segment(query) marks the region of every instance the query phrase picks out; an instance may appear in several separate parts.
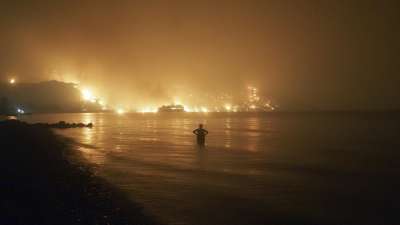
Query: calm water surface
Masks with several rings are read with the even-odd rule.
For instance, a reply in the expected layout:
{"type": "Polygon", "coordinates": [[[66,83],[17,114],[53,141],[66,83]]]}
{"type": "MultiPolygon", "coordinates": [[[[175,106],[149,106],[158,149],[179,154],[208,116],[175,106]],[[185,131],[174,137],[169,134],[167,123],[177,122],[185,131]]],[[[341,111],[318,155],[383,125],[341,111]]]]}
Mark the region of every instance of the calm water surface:
{"type": "Polygon", "coordinates": [[[399,224],[396,214],[399,208],[399,182],[400,118],[394,114],[373,113],[361,114],[338,113],[324,114],[200,114],[195,113],[133,114],[118,115],[114,114],[88,113],[84,114],[42,114],[27,116],[23,119],[29,122],[56,122],[60,121],[94,123],[94,128],[71,129],[56,131],[61,134],[73,138],[79,143],[77,147],[90,162],[96,164],[97,173],[131,194],[132,199],[142,204],[148,212],[167,224],[191,224],[195,225],[216,224],[399,224]],[[209,132],[206,149],[197,149],[192,131],[201,122],[209,132]]]}

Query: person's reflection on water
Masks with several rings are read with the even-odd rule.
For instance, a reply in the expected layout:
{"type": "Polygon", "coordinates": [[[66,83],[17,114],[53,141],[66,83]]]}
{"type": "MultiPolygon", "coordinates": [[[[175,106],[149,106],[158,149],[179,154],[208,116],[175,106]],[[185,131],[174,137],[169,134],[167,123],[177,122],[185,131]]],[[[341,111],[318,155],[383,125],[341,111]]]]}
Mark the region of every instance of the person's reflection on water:
{"type": "Polygon", "coordinates": [[[193,129],[193,133],[197,136],[197,142],[198,146],[202,146],[201,147],[205,146],[205,137],[209,132],[207,130],[203,129],[203,124],[199,124],[199,128],[198,128],[194,130],[193,129]]]}
{"type": "Polygon", "coordinates": [[[195,150],[196,156],[195,167],[196,165],[198,169],[203,171],[206,170],[207,170],[208,152],[203,150],[203,147],[198,147],[196,146],[195,150]]]}

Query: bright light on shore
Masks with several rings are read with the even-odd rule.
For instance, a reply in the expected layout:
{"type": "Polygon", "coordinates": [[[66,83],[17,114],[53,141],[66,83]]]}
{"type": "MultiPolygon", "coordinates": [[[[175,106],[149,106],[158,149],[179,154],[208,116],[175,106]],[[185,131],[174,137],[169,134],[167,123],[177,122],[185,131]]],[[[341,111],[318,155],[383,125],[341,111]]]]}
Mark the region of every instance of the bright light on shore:
{"type": "Polygon", "coordinates": [[[15,78],[11,78],[10,80],[9,78],[9,83],[11,84],[15,84],[16,82],[15,78]]]}
{"type": "Polygon", "coordinates": [[[232,110],[232,106],[229,104],[225,104],[225,106],[224,107],[226,111],[231,111],[232,110]]]}
{"type": "Polygon", "coordinates": [[[193,109],[191,107],[187,106],[184,105],[184,112],[193,112],[193,109]]]}
{"type": "Polygon", "coordinates": [[[22,109],[18,108],[17,111],[18,114],[24,114],[26,112],[22,109]]]}
{"type": "Polygon", "coordinates": [[[182,105],[182,103],[179,98],[175,97],[174,101],[173,101],[175,105],[182,105]]]}
{"type": "Polygon", "coordinates": [[[205,107],[201,107],[201,111],[205,113],[209,112],[209,110],[205,107]]]}
{"type": "Polygon", "coordinates": [[[157,113],[158,111],[158,109],[156,108],[148,107],[144,107],[146,108],[141,108],[143,109],[138,110],[138,112],[143,113],[157,113]]]}
{"type": "Polygon", "coordinates": [[[125,110],[121,108],[120,108],[116,110],[116,113],[120,115],[125,113],[125,110]]]}
{"type": "Polygon", "coordinates": [[[105,107],[106,105],[106,104],[103,100],[99,100],[98,102],[101,106],[105,107]]]}

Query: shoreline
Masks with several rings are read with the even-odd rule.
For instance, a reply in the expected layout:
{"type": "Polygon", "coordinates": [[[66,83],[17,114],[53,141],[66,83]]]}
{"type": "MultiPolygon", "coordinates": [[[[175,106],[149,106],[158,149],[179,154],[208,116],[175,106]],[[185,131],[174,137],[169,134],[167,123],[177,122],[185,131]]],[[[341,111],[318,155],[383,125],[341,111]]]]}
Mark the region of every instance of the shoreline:
{"type": "Polygon", "coordinates": [[[2,156],[0,158],[0,173],[2,178],[0,182],[1,191],[0,196],[0,224],[39,224],[44,225],[57,224],[61,225],[88,224],[108,224],[120,225],[134,224],[147,225],[160,224],[155,219],[145,213],[142,207],[124,193],[103,179],[94,175],[89,164],[81,157],[79,152],[74,151],[72,144],[56,134],[49,128],[32,125],[16,120],[0,121],[0,135],[2,156]],[[71,158],[78,159],[71,162],[71,158]]]}

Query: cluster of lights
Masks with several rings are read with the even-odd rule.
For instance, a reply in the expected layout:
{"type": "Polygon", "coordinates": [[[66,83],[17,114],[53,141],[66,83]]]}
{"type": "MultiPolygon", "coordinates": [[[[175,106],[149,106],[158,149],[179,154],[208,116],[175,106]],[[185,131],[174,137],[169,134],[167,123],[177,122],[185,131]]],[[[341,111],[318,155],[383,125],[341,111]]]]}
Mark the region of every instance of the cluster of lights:
{"type": "Polygon", "coordinates": [[[17,108],[17,113],[20,114],[24,114],[25,112],[23,109],[17,108]]]}
{"type": "Polygon", "coordinates": [[[265,107],[266,107],[272,110],[275,110],[276,107],[271,105],[271,104],[272,103],[269,102],[265,103],[265,107]]]}
{"type": "Polygon", "coordinates": [[[237,112],[239,108],[239,106],[237,105],[233,105],[229,103],[226,103],[224,106],[224,111],[227,112],[237,112]]]}
{"type": "Polygon", "coordinates": [[[252,102],[257,102],[261,99],[260,98],[257,93],[258,89],[257,91],[257,88],[250,86],[248,87],[249,93],[249,101],[252,102]]]}
{"type": "MultiPolygon", "coordinates": [[[[173,105],[183,107],[183,112],[197,112],[201,113],[216,112],[229,112],[252,111],[264,111],[275,110],[275,107],[268,101],[264,101],[259,97],[257,88],[252,86],[247,87],[248,90],[247,101],[240,104],[232,104],[232,97],[228,94],[223,95],[220,100],[222,102],[219,107],[218,105],[210,108],[203,106],[190,106],[186,105],[181,102],[180,98],[176,97],[174,99],[174,104],[169,105],[171,111],[174,111],[173,105]],[[224,104],[222,100],[226,100],[224,104]]],[[[79,86],[76,86],[81,92],[82,99],[86,102],[89,102],[97,104],[101,106],[102,110],[107,110],[105,102],[94,95],[90,89],[84,88],[80,89],[79,86]]],[[[146,106],[137,109],[133,109],[132,112],[145,113],[155,113],[159,112],[159,107],[150,106],[146,106]]],[[[119,115],[124,114],[127,112],[126,108],[120,107],[116,107],[112,110],[119,115]]],[[[13,79],[13,84],[15,81],[13,79]]]]}

